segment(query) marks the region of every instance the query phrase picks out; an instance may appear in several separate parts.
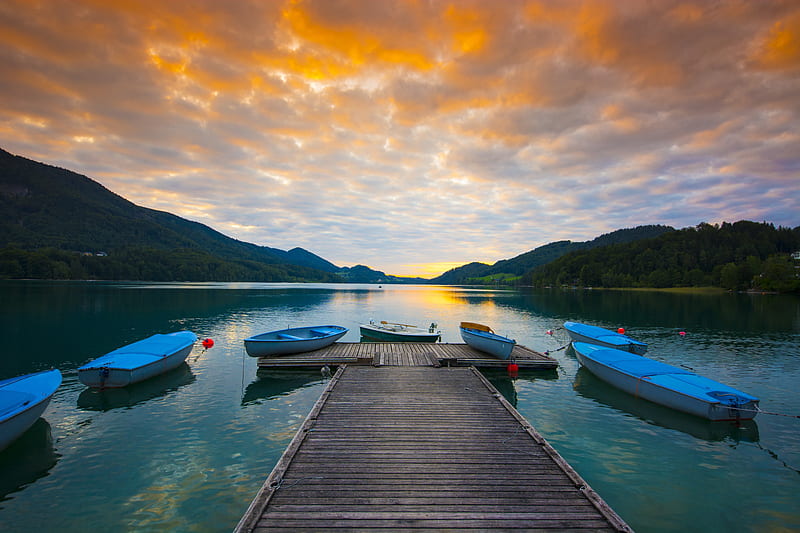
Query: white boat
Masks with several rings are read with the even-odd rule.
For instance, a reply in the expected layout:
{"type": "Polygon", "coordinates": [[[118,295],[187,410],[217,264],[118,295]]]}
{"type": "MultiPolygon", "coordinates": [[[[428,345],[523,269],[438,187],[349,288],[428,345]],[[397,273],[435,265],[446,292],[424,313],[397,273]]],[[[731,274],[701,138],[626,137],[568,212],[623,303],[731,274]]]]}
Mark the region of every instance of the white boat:
{"type": "Polygon", "coordinates": [[[263,357],[307,352],[317,350],[332,344],[348,332],[348,328],[336,325],[323,325],[321,326],[313,326],[290,328],[268,332],[247,338],[244,342],[247,353],[252,357],[263,357]]]}
{"type": "Polygon", "coordinates": [[[441,331],[437,329],[437,323],[431,323],[427,330],[413,325],[383,321],[379,323],[370,320],[370,323],[360,325],[360,332],[362,337],[373,340],[384,342],[404,342],[427,343],[435,343],[441,339],[441,331]]]}
{"type": "Polygon", "coordinates": [[[509,359],[517,341],[497,334],[488,326],[481,324],[466,322],[461,322],[460,327],[460,333],[462,338],[466,344],[478,350],[489,354],[504,360],[509,359]]]}
{"type": "Polygon", "coordinates": [[[635,396],[681,411],[712,420],[748,420],[754,418],[758,412],[759,399],[746,393],[692,372],[621,350],[580,342],[573,342],[572,346],[581,365],[606,382],[635,396]]]}
{"type": "Polygon", "coordinates": [[[573,342],[584,342],[622,350],[641,355],[646,353],[648,346],[647,344],[633,339],[621,333],[613,331],[596,326],[573,322],[564,322],[564,326],[573,342]]]}
{"type": "Polygon", "coordinates": [[[78,376],[81,382],[90,387],[103,388],[123,387],[155,376],[176,368],[185,361],[197,339],[196,335],[188,330],[166,334],[157,334],[114,350],[78,368],[78,376]]]}
{"type": "Polygon", "coordinates": [[[31,427],[46,409],[56,389],[60,386],[62,379],[60,370],[53,370],[29,374],[0,381],[0,450],[4,449],[31,427]]]}

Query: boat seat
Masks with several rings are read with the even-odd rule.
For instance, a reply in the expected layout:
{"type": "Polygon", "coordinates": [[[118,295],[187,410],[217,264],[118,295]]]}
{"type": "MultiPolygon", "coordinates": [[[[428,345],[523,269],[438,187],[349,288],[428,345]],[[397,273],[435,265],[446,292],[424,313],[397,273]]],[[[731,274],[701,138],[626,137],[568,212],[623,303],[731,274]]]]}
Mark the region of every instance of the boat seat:
{"type": "Polygon", "coordinates": [[[311,329],[310,332],[312,334],[316,336],[325,336],[329,335],[329,332],[315,329],[311,329]]]}
{"type": "Polygon", "coordinates": [[[295,336],[293,335],[280,333],[276,335],[279,339],[288,340],[304,340],[300,337],[295,336]]]}

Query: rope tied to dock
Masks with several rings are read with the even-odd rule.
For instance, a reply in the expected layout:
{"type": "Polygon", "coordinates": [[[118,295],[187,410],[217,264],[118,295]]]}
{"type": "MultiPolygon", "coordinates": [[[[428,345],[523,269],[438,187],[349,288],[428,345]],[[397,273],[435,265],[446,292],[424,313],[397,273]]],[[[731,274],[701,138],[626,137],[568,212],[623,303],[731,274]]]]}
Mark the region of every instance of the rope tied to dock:
{"type": "Polygon", "coordinates": [[[548,350],[543,352],[545,355],[549,355],[550,353],[559,351],[563,350],[569,346],[570,345],[569,341],[568,343],[556,349],[552,350],[548,350]]]}
{"type": "Polygon", "coordinates": [[[296,480],[291,483],[284,485],[285,478],[280,478],[280,479],[270,484],[269,488],[274,491],[276,491],[282,488],[289,488],[293,487],[306,480],[320,480],[324,479],[324,476],[306,476],[296,480]]]}

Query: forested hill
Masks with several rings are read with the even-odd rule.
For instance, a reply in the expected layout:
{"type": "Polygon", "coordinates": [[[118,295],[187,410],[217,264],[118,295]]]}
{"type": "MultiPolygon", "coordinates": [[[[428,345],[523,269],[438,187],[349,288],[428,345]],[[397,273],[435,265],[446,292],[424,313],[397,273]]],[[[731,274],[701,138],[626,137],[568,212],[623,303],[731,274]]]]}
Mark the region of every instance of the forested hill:
{"type": "Polygon", "coordinates": [[[539,247],[510,259],[499,261],[492,265],[475,262],[452,269],[430,281],[439,284],[474,284],[487,283],[493,280],[507,280],[519,277],[537,267],[548,263],[570,252],[615,244],[635,241],[655,237],[675,230],[669,226],[655,225],[645,225],[634,228],[621,229],[598,237],[590,241],[582,242],[560,241],[550,243],[539,247]]]}
{"type": "Polygon", "coordinates": [[[215,281],[340,281],[335,265],[301,248],[286,251],[247,243],[230,238],[204,225],[164,212],[138,206],[108,190],[93,180],[73,172],[26,159],[0,149],[0,277],[73,278],[215,281]]]}
{"type": "Polygon", "coordinates": [[[800,227],[791,228],[777,227],[771,224],[740,221],[718,225],[702,224],[677,231],[669,232],[655,238],[573,252],[535,269],[524,276],[521,283],[539,286],[625,287],[647,287],[716,286],[733,290],[751,289],[788,292],[800,291],[800,261],[793,259],[792,253],[800,251],[800,227]]]}

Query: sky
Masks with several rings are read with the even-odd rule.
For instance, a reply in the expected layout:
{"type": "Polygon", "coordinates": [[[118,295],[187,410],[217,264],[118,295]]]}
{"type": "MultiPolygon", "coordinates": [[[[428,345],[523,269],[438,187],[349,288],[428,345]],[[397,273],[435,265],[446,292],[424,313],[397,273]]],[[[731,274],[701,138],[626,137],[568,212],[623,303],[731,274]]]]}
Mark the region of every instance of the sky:
{"type": "Polygon", "coordinates": [[[792,227],[800,225],[800,6],[796,0],[727,1],[317,0],[169,0],[1,0],[0,5],[0,149],[88,176],[131,202],[203,223],[235,239],[286,250],[300,246],[342,267],[363,264],[392,275],[432,277],[473,260],[491,264],[558,240],[585,241],[618,229],[653,223],[680,228],[745,219],[792,227]]]}

